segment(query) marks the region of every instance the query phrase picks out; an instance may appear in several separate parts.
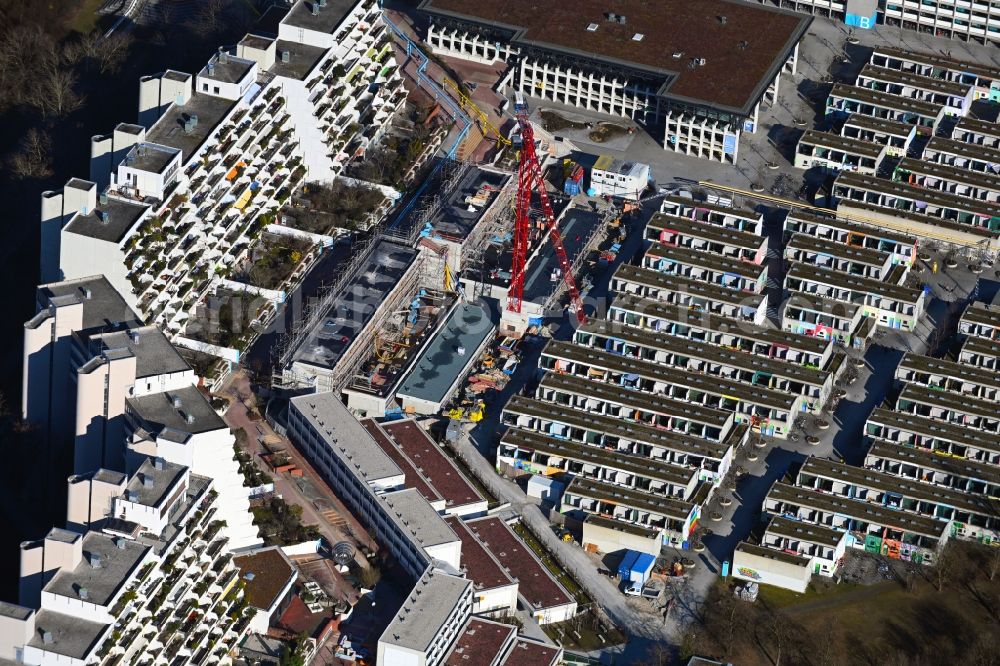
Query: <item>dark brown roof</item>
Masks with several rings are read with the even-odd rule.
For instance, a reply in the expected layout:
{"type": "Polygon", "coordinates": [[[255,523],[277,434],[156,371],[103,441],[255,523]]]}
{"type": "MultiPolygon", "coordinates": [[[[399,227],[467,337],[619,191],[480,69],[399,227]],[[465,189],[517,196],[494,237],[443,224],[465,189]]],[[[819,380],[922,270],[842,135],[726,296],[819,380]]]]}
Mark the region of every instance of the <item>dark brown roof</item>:
{"type": "Polygon", "coordinates": [[[777,73],[792,48],[809,25],[812,17],[734,0],[582,0],[558,3],[529,0],[425,0],[420,8],[430,13],[494,25],[514,33],[511,42],[572,53],[596,60],[610,61],[661,74],[669,73],[672,80],[663,91],[664,96],[682,98],[739,110],[752,105],[777,73]],[[608,13],[627,17],[624,24],[607,20],[608,13]],[[706,65],[689,68],[692,59],[705,59],[706,65]],[[638,32],[644,36],[640,42],[633,38],[638,32]],[[597,24],[597,30],[588,31],[589,24],[597,24]]]}
{"type": "Polygon", "coordinates": [[[461,564],[466,570],[466,577],[473,581],[476,589],[490,589],[513,584],[513,580],[490,554],[485,547],[468,528],[462,520],[455,516],[448,516],[444,519],[462,541],[461,556],[461,564]]]}
{"type": "Polygon", "coordinates": [[[507,568],[519,584],[519,594],[534,606],[534,610],[569,604],[572,600],[559,584],[554,580],[549,572],[533,555],[528,548],[500,518],[488,517],[466,523],[469,527],[503,566],[507,568]]]}
{"type": "Polygon", "coordinates": [[[248,603],[254,607],[266,610],[271,608],[278,599],[279,595],[291,578],[295,577],[295,570],[276,546],[258,551],[248,555],[235,557],[233,562],[240,570],[246,586],[245,591],[248,603]],[[248,578],[248,574],[252,574],[252,579],[248,578]]]}
{"type": "Polygon", "coordinates": [[[455,466],[438,447],[425,430],[412,420],[405,420],[382,425],[383,429],[411,462],[426,477],[433,487],[446,501],[447,505],[459,506],[479,501],[483,499],[461,474],[455,466]]]}
{"type": "Polygon", "coordinates": [[[445,666],[478,666],[492,663],[510,639],[515,632],[515,627],[474,617],[468,622],[456,641],[455,646],[445,662],[445,666]]]}
{"type": "Polygon", "coordinates": [[[368,418],[360,422],[387,456],[403,471],[406,487],[414,488],[426,499],[430,502],[440,501],[444,499],[439,493],[426,482],[413,465],[392,442],[387,435],[376,422],[368,418]]]}
{"type": "Polygon", "coordinates": [[[556,663],[561,652],[560,648],[550,646],[523,638],[519,638],[509,654],[501,664],[501,666],[551,666],[556,663]]]}

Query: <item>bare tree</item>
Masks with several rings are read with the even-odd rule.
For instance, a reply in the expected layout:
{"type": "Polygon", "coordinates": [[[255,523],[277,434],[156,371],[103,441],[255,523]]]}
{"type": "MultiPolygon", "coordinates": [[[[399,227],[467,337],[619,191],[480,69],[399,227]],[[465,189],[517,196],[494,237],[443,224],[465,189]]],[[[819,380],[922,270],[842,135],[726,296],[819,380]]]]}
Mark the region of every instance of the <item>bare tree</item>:
{"type": "Polygon", "coordinates": [[[16,179],[42,179],[50,177],[53,173],[51,165],[51,141],[47,134],[31,127],[22,139],[18,150],[9,160],[10,169],[16,179]]]}
{"type": "Polygon", "coordinates": [[[651,644],[647,652],[648,663],[652,666],[665,666],[670,663],[672,656],[669,646],[660,642],[656,642],[651,644]]]}
{"type": "Polygon", "coordinates": [[[776,612],[771,615],[771,620],[769,629],[774,641],[775,650],[774,661],[774,666],[781,666],[781,662],[783,654],[790,640],[790,629],[787,618],[776,612]]]}
{"type": "Polygon", "coordinates": [[[951,580],[958,564],[955,553],[954,546],[949,545],[938,555],[933,572],[933,579],[935,587],[938,592],[942,592],[944,588],[951,580]]]}
{"type": "Polygon", "coordinates": [[[994,581],[998,574],[1000,574],[1000,547],[991,547],[987,562],[987,576],[990,581],[994,581]]]}

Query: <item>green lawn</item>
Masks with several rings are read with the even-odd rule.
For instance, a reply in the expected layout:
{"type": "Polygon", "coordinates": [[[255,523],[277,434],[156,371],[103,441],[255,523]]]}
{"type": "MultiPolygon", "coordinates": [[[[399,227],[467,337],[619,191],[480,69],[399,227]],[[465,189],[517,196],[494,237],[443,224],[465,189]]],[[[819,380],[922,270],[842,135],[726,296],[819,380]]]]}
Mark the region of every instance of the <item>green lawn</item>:
{"type": "Polygon", "coordinates": [[[588,618],[584,618],[579,624],[580,628],[576,629],[573,626],[574,619],[565,622],[542,625],[542,629],[552,640],[562,644],[566,649],[588,652],[623,643],[627,640],[627,637],[615,628],[603,628],[599,631],[595,631],[591,626],[593,622],[588,618]]]}
{"type": "Polygon", "coordinates": [[[561,566],[555,559],[523,524],[518,522],[512,528],[545,565],[556,580],[563,585],[570,594],[577,600],[579,605],[590,603],[591,599],[579,584],[561,566]]]}

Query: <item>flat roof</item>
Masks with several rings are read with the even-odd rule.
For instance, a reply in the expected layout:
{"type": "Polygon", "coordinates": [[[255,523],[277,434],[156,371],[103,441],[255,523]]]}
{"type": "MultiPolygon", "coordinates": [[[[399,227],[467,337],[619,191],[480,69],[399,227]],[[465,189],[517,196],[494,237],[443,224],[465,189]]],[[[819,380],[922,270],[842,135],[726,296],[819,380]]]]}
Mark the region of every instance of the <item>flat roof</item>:
{"type": "Polygon", "coordinates": [[[511,446],[516,446],[520,449],[557,457],[581,463],[606,467],[681,487],[685,487],[701,473],[698,467],[683,467],[666,462],[623,452],[606,450],[601,447],[549,436],[539,432],[521,428],[514,427],[508,429],[503,436],[502,443],[511,446]]]}
{"type": "Polygon", "coordinates": [[[46,592],[78,601],[80,588],[87,588],[87,602],[102,606],[109,605],[120,589],[129,581],[150,552],[151,547],[132,540],[112,537],[99,532],[91,532],[84,534],[82,543],[83,559],[71,569],[63,568],[42,588],[46,592]],[[98,567],[92,566],[91,559],[94,555],[101,561],[98,567]]]}
{"type": "Polygon", "coordinates": [[[963,478],[986,481],[995,484],[1000,484],[1000,466],[971,459],[939,454],[927,449],[909,446],[883,439],[876,439],[866,454],[867,458],[876,458],[894,461],[932,469],[963,478]]]}
{"type": "Polygon", "coordinates": [[[135,226],[146,212],[150,210],[150,206],[139,204],[109,195],[107,203],[98,203],[97,207],[84,214],[78,211],[64,228],[66,232],[88,237],[103,241],[117,244],[123,240],[131,229],[135,226]]]}
{"type": "Polygon", "coordinates": [[[934,375],[938,375],[956,378],[986,387],[1000,389],[1000,372],[974,366],[964,363],[907,352],[903,357],[898,365],[897,372],[901,370],[934,375]]]}
{"type": "Polygon", "coordinates": [[[296,578],[297,572],[278,546],[273,546],[235,557],[233,561],[240,571],[245,584],[245,594],[250,605],[267,612],[280,601],[279,596],[292,579],[296,578]]]}
{"type": "MultiPolygon", "coordinates": [[[[528,261],[525,275],[523,299],[530,302],[543,303],[561,285],[561,281],[553,282],[551,278],[553,270],[561,266],[554,247],[546,239],[528,261]]],[[[569,206],[561,216],[558,222],[568,260],[572,265],[583,250],[585,244],[601,226],[604,221],[603,216],[594,211],[569,206]]]]}
{"type": "Polygon", "coordinates": [[[136,358],[136,378],[143,378],[175,373],[185,372],[192,369],[157,326],[138,326],[125,331],[120,330],[106,333],[98,332],[82,336],[105,352],[114,351],[126,351],[136,358]]]}
{"type": "Polygon", "coordinates": [[[425,549],[445,544],[459,542],[459,538],[443,519],[420,494],[416,489],[409,488],[379,496],[384,502],[390,519],[397,523],[400,532],[409,532],[409,538],[425,549]]]}
{"type": "Polygon", "coordinates": [[[869,424],[879,425],[926,437],[931,437],[964,446],[1000,454],[1000,435],[970,428],[927,417],[880,408],[875,408],[868,420],[869,424]]]}
{"type": "Polygon", "coordinates": [[[966,309],[961,318],[962,323],[967,322],[984,325],[1000,329],[1000,305],[993,305],[977,301],[973,301],[966,309]]]}
{"type": "MultiPolygon", "coordinates": [[[[859,209],[863,211],[894,218],[898,220],[931,226],[985,238],[997,238],[1000,233],[976,226],[945,218],[931,216],[913,211],[904,211],[855,200],[841,200],[838,204],[838,216],[849,218],[851,213],[842,209],[846,208],[859,209]]],[[[863,220],[858,220],[862,225],[867,223],[863,220]]],[[[868,222],[867,224],[877,224],[877,222],[868,222]]],[[[881,237],[887,235],[880,232],[881,237]]]]}
{"type": "Polygon", "coordinates": [[[662,231],[673,231],[678,233],[682,236],[697,238],[738,248],[755,251],[766,245],[767,239],[757,234],[741,231],[676,215],[664,213],[655,213],[647,224],[647,229],[662,231]]]}
{"type": "Polygon", "coordinates": [[[83,661],[97,648],[97,644],[111,625],[85,620],[71,615],[43,609],[35,615],[35,630],[27,645],[42,651],[83,661]],[[52,644],[46,644],[43,639],[44,632],[51,634],[53,640],[52,644]]]}
{"type": "Polygon", "coordinates": [[[192,385],[183,388],[126,399],[130,410],[140,418],[148,428],[160,435],[167,429],[178,433],[195,434],[229,428],[216,412],[207,399],[196,386],[192,385]],[[176,400],[180,400],[180,406],[175,406],[176,400]]]}
{"type": "Polygon", "coordinates": [[[1000,124],[994,122],[971,117],[971,116],[960,117],[953,130],[952,137],[958,132],[966,132],[978,135],[1000,138],[1000,124]]]}
{"type": "MultiPolygon", "coordinates": [[[[886,118],[880,118],[856,112],[849,115],[842,127],[852,126],[878,133],[883,133],[887,135],[908,137],[915,129],[913,125],[886,118]]],[[[796,210],[792,210],[789,214],[795,214],[796,210]]]]}
{"type": "Polygon", "coordinates": [[[255,61],[238,57],[228,53],[216,53],[199,73],[199,80],[203,78],[231,84],[238,83],[245,77],[255,65],[255,61]],[[209,63],[213,66],[213,71],[209,73],[209,63]]]}
{"type": "Polygon", "coordinates": [[[909,400],[920,404],[947,410],[962,414],[984,417],[989,419],[1000,420],[1000,413],[997,409],[995,401],[982,399],[963,394],[931,387],[912,382],[906,382],[897,400],[897,409],[900,400],[909,400]]]}
{"type": "Polygon", "coordinates": [[[838,177],[835,184],[839,186],[850,187],[882,193],[938,207],[971,213],[979,217],[1000,217],[1000,204],[952,194],[945,192],[869,176],[858,172],[843,171],[838,177]]]}
{"type": "MultiPolygon", "coordinates": [[[[625,292],[618,292],[610,306],[632,311],[653,314],[692,327],[730,335],[741,338],[798,350],[811,354],[823,355],[832,343],[815,337],[761,326],[723,316],[692,309],[681,305],[666,303],[660,300],[638,296],[625,292]]],[[[611,334],[618,330],[631,327],[606,320],[590,319],[578,328],[584,332],[601,331],[611,334]]]]}
{"type": "Polygon", "coordinates": [[[693,357],[714,364],[718,364],[747,371],[765,373],[816,387],[824,386],[830,374],[825,371],[775,358],[733,350],[723,345],[710,343],[662,332],[604,321],[589,323],[588,332],[613,338],[650,349],[669,353],[682,358],[693,357]]]}
{"type": "Polygon", "coordinates": [[[889,240],[902,245],[915,246],[919,240],[916,236],[877,226],[860,221],[854,221],[836,216],[835,211],[830,211],[830,215],[821,215],[801,210],[791,209],[786,218],[786,225],[788,221],[820,225],[862,236],[872,236],[884,240],[889,240]]]}
{"type": "Polygon", "coordinates": [[[877,159],[881,156],[884,146],[880,144],[864,140],[812,129],[807,129],[799,139],[799,145],[805,144],[838,150],[851,154],[877,159]]]}
{"type": "Polygon", "coordinates": [[[328,49],[280,39],[276,41],[275,61],[268,71],[274,75],[295,80],[304,80],[307,75],[312,72],[316,65],[328,49]],[[282,52],[288,52],[289,62],[284,62],[281,57],[282,52]]]}
{"type": "Polygon", "coordinates": [[[865,78],[885,83],[919,88],[923,91],[930,91],[937,93],[959,97],[963,97],[969,93],[971,85],[954,82],[939,78],[930,77],[900,70],[882,67],[868,63],[863,66],[858,76],[859,80],[865,78]]]}
{"type": "Polygon", "coordinates": [[[518,592],[535,610],[565,605],[573,602],[572,598],[505,522],[498,517],[490,516],[466,522],[467,526],[490,551],[519,584],[518,592]]]}
{"type": "MultiPolygon", "coordinates": [[[[716,442],[638,423],[633,423],[617,418],[565,407],[565,406],[519,395],[513,395],[504,408],[506,412],[512,412],[564,423],[568,425],[606,434],[617,434],[626,439],[637,441],[685,454],[700,456],[717,460],[723,458],[733,445],[727,442],[716,442]]],[[[644,465],[655,466],[654,459],[636,456],[644,465]]],[[[629,454],[620,451],[615,454],[624,458],[629,454]]]]}
{"type": "Polygon", "coordinates": [[[409,374],[397,390],[397,395],[439,403],[444,401],[448,393],[472,359],[472,355],[495,330],[496,323],[488,309],[480,305],[471,303],[459,303],[425,348],[409,374]],[[460,355],[456,352],[460,347],[465,349],[465,355],[460,355]]]}
{"type": "Polygon", "coordinates": [[[1000,78],[1000,69],[986,64],[955,59],[936,54],[919,53],[886,45],[880,45],[874,48],[873,55],[879,54],[885,56],[946,69],[963,73],[971,73],[986,78],[1000,78]]]}
{"type": "Polygon", "coordinates": [[[680,215],[687,217],[689,213],[677,213],[671,212],[677,210],[706,211],[740,219],[751,220],[755,222],[761,222],[762,214],[748,209],[697,200],[675,195],[667,195],[662,197],[661,211],[669,214],[680,215]]]}
{"type": "Polygon", "coordinates": [[[463,476],[456,466],[441,450],[425,430],[412,419],[385,423],[381,427],[395,444],[440,493],[448,506],[459,506],[484,500],[463,476]]]}
{"type": "Polygon", "coordinates": [[[678,263],[707,269],[720,273],[738,275],[747,279],[756,280],[768,269],[765,264],[756,264],[703,251],[683,247],[666,245],[657,241],[653,241],[646,251],[646,257],[654,257],[678,263]]]}
{"type": "Polygon", "coordinates": [[[966,352],[996,358],[1000,358],[1000,340],[992,340],[977,336],[969,336],[962,345],[961,350],[962,354],[966,352]]]}
{"type": "Polygon", "coordinates": [[[147,142],[133,146],[126,157],[125,166],[151,173],[162,173],[179,153],[177,149],[147,142]]]}
{"type": "Polygon", "coordinates": [[[861,306],[842,300],[827,298],[817,294],[789,289],[789,297],[786,301],[786,307],[792,307],[826,314],[832,317],[842,318],[850,320],[854,318],[861,306]]]}
{"type": "Polygon", "coordinates": [[[646,528],[642,526],[633,524],[596,514],[588,514],[583,523],[593,526],[634,535],[650,539],[657,538],[660,533],[660,530],[646,528]]]}
{"type": "Polygon", "coordinates": [[[562,648],[548,645],[523,637],[518,637],[509,653],[498,666],[553,666],[558,663],[563,652],[562,648]]]}
{"type": "Polygon", "coordinates": [[[60,305],[75,303],[83,303],[83,314],[79,332],[98,332],[106,330],[117,330],[123,327],[140,327],[142,323],[116,289],[102,276],[97,276],[39,285],[37,298],[39,305],[47,308],[49,301],[60,305]]]}
{"type": "Polygon", "coordinates": [[[589,367],[601,367],[627,375],[636,374],[661,383],[678,386],[781,410],[791,410],[798,398],[786,392],[735,382],[723,377],[704,375],[638,359],[628,359],[613,353],[551,339],[543,351],[543,356],[547,355],[553,358],[560,358],[583,364],[589,367]]]}
{"type": "Polygon", "coordinates": [[[951,154],[977,161],[993,164],[1000,163],[1000,148],[995,148],[988,146],[950,139],[942,136],[932,136],[925,147],[922,155],[926,157],[929,151],[937,151],[951,154]]]}
{"type": "Polygon", "coordinates": [[[477,617],[471,617],[457,638],[453,647],[443,662],[444,666],[475,666],[493,664],[495,660],[516,635],[518,629],[514,626],[500,623],[477,617]]]}
{"type": "Polygon", "coordinates": [[[32,614],[36,612],[35,609],[30,608],[9,602],[0,600],[0,616],[18,620],[27,620],[32,614]]]}
{"type": "Polygon", "coordinates": [[[445,501],[441,494],[428,481],[424,476],[419,473],[413,463],[392,442],[379,425],[373,419],[366,419],[360,422],[381,450],[395,463],[404,475],[406,485],[419,491],[422,496],[430,502],[445,501]]]}
{"type": "Polygon", "coordinates": [[[512,44],[566,53],[588,60],[618,64],[666,77],[660,95],[747,112],[780,70],[787,57],[811,23],[811,17],[782,10],[726,0],[701,0],[696,3],[679,0],[660,0],[655,3],[632,0],[603,1],[589,0],[572,4],[541,4],[528,0],[485,0],[471,4],[465,0],[425,0],[419,8],[434,15],[458,18],[492,27],[508,34],[512,44]],[[609,21],[609,9],[626,21],[609,21]],[[706,64],[689,67],[693,59],[704,59],[706,64]],[[636,33],[645,35],[637,41],[636,33]],[[587,28],[596,23],[597,30],[587,28]]]}
{"type": "MultiPolygon", "coordinates": [[[[896,171],[904,171],[914,174],[923,175],[950,182],[1000,192],[1000,175],[988,172],[971,171],[967,169],[945,164],[905,157],[896,165],[896,171]]],[[[956,195],[964,197],[968,195],[956,195]]]]}
{"type": "Polygon", "coordinates": [[[132,476],[126,487],[126,499],[144,506],[153,507],[158,507],[161,503],[183,479],[189,468],[161,459],[156,463],[152,460],[146,459],[132,476]],[[162,469],[156,469],[156,464],[160,465],[162,469]]]}
{"type": "Polygon", "coordinates": [[[576,375],[554,372],[545,372],[539,384],[539,388],[548,388],[585,397],[590,397],[603,401],[631,408],[652,412],[672,418],[686,420],[721,429],[733,420],[733,412],[680,401],[667,396],[650,394],[619,387],[613,387],[601,382],[590,380],[576,375]]]}
{"type": "Polygon", "coordinates": [[[622,262],[614,272],[613,279],[643,285],[651,288],[684,293],[736,306],[758,307],[765,297],[763,294],[746,292],[683,276],[665,273],[652,269],[622,262]]]}
{"type": "Polygon", "coordinates": [[[925,118],[937,118],[942,111],[943,105],[879,91],[860,86],[843,83],[834,83],[830,93],[830,98],[841,98],[892,110],[912,113],[925,118]]]}
{"type": "Polygon", "coordinates": [[[786,274],[786,279],[792,278],[825,284],[865,294],[873,294],[885,298],[889,298],[908,303],[916,303],[922,294],[921,290],[890,283],[885,281],[848,274],[840,271],[801,262],[792,262],[786,274]]]}
{"type": "Polygon", "coordinates": [[[358,467],[349,464],[348,468],[357,470],[372,485],[383,479],[400,476],[404,473],[379,447],[365,428],[350,412],[340,399],[339,393],[324,392],[299,396],[291,399],[290,403],[326,442],[336,456],[343,459],[349,456],[352,463],[357,463],[358,467]]]}
{"type": "Polygon", "coordinates": [[[298,0],[285,16],[281,23],[292,27],[333,34],[353,8],[360,0],[327,0],[325,7],[319,9],[318,13],[314,15],[311,10],[316,0],[298,0]]]}
{"type": "Polygon", "coordinates": [[[805,233],[794,233],[786,245],[786,249],[799,250],[837,258],[843,260],[880,268],[888,262],[890,257],[889,253],[873,249],[830,240],[805,233]]]}
{"type": "Polygon", "coordinates": [[[448,621],[463,600],[467,597],[472,581],[436,571],[429,568],[417,581],[379,640],[423,653],[428,650],[432,642],[440,636],[444,623],[448,621]]]}
{"type": "Polygon", "coordinates": [[[147,141],[178,149],[182,152],[182,160],[186,161],[196,154],[202,145],[239,101],[194,92],[184,105],[171,104],[165,112],[149,130],[146,137],[147,141]],[[194,116],[198,118],[197,126],[190,132],[185,131],[185,121],[194,116]]]}
{"type": "Polygon", "coordinates": [[[563,493],[576,495],[592,499],[620,504],[682,522],[686,520],[694,507],[693,503],[669,497],[654,495],[622,486],[602,482],[576,475],[563,493]]]}
{"type": "Polygon", "coordinates": [[[472,166],[466,171],[457,185],[448,192],[441,202],[441,206],[431,222],[435,232],[451,240],[464,241],[469,235],[511,177],[507,174],[472,166]],[[481,192],[489,194],[482,205],[473,206],[467,200],[481,192]]]}
{"type": "Polygon", "coordinates": [[[324,317],[320,318],[309,333],[305,341],[294,353],[293,360],[321,368],[333,369],[347,350],[373,317],[378,308],[405,275],[416,256],[416,250],[381,238],[366,262],[350,280],[345,283],[324,317]]]}
{"type": "Polygon", "coordinates": [[[776,549],[750,544],[742,540],[735,548],[735,552],[742,552],[759,557],[770,559],[802,567],[808,566],[810,562],[809,558],[804,556],[776,549]]]}
{"type": "Polygon", "coordinates": [[[806,523],[782,517],[774,516],[766,528],[766,533],[772,533],[776,535],[832,548],[836,548],[844,536],[844,532],[824,526],[806,523]]]}
{"type": "Polygon", "coordinates": [[[462,542],[461,555],[461,563],[465,576],[473,581],[475,590],[487,590],[515,584],[514,581],[493,555],[459,517],[451,515],[444,518],[445,522],[449,525],[462,542]]]}
{"type": "Polygon", "coordinates": [[[803,507],[816,509],[822,512],[848,517],[871,524],[896,529],[937,539],[950,527],[950,521],[936,520],[917,514],[886,507],[869,502],[851,499],[823,492],[776,482],[769,491],[766,499],[803,507]]]}
{"type": "Polygon", "coordinates": [[[869,489],[881,493],[889,493],[909,499],[945,506],[986,516],[997,516],[997,511],[988,500],[962,491],[954,490],[886,473],[815,457],[808,457],[800,469],[799,476],[810,475],[869,489]]]}

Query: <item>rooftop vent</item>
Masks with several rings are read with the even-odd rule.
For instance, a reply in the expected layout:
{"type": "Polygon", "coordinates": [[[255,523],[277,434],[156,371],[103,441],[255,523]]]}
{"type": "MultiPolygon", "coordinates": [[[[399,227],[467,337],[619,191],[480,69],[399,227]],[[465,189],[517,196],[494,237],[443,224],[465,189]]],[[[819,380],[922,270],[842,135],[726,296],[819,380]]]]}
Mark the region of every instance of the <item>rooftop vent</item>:
{"type": "Polygon", "coordinates": [[[280,53],[280,58],[281,62],[285,63],[289,63],[291,54],[289,50],[282,50],[280,53]]]}
{"type": "Polygon", "coordinates": [[[138,499],[138,493],[133,490],[126,490],[125,497],[126,501],[132,502],[136,502],[138,499]]]}
{"type": "Polygon", "coordinates": [[[125,550],[126,548],[126,541],[123,537],[118,537],[115,541],[116,545],[119,550],[125,550]]]}
{"type": "Polygon", "coordinates": [[[92,291],[89,287],[83,289],[84,298],[89,301],[92,297],[92,291]]]}
{"type": "Polygon", "coordinates": [[[108,224],[110,220],[110,216],[108,211],[102,210],[96,210],[97,216],[101,224],[108,224]]]}
{"type": "Polygon", "coordinates": [[[220,50],[218,57],[219,63],[226,64],[229,60],[229,53],[224,50],[220,50]]]}
{"type": "Polygon", "coordinates": [[[209,62],[207,65],[207,73],[210,77],[215,75],[215,63],[209,62]]]}
{"type": "Polygon", "coordinates": [[[749,46],[749,42],[745,40],[738,42],[738,49],[742,50],[746,50],[749,46]]]}
{"type": "Polygon", "coordinates": [[[140,341],[140,332],[134,330],[131,334],[131,338],[134,345],[139,345],[140,341]]]}
{"type": "Polygon", "coordinates": [[[718,16],[719,23],[724,26],[727,25],[728,19],[728,17],[724,15],[719,15],[721,16],[718,16]]]}
{"type": "Polygon", "coordinates": [[[194,415],[190,413],[186,415],[185,420],[188,425],[193,424],[195,421],[195,417],[194,415]]]}
{"type": "Polygon", "coordinates": [[[598,24],[594,23],[590,23],[587,27],[587,31],[590,32],[596,32],[598,28],[598,24]]]}
{"type": "Polygon", "coordinates": [[[165,460],[161,457],[158,456],[153,459],[153,465],[154,469],[159,470],[163,470],[165,466],[165,460]]]}
{"type": "Polygon", "coordinates": [[[92,567],[96,569],[101,567],[101,561],[102,559],[100,553],[90,553],[89,557],[89,561],[92,567]]]}
{"type": "Polygon", "coordinates": [[[78,595],[81,600],[87,600],[89,597],[89,590],[85,587],[79,587],[77,591],[78,595]]]}
{"type": "Polygon", "coordinates": [[[326,0],[317,0],[317,3],[320,8],[325,8],[327,4],[326,0]]]}
{"type": "Polygon", "coordinates": [[[626,16],[622,15],[620,15],[616,18],[618,23],[623,25],[627,23],[626,16]]]}
{"type": "Polygon", "coordinates": [[[249,581],[253,581],[256,575],[252,572],[247,572],[244,576],[245,580],[249,581]]]}
{"type": "Polygon", "coordinates": [[[618,18],[616,14],[611,12],[607,12],[605,16],[607,22],[617,22],[618,18]]]}
{"type": "Polygon", "coordinates": [[[644,33],[635,33],[632,38],[632,40],[638,42],[642,41],[644,37],[644,33]]]}
{"type": "Polygon", "coordinates": [[[311,12],[313,16],[317,16],[319,13],[319,6],[317,2],[314,2],[311,7],[311,12]]]}
{"type": "Polygon", "coordinates": [[[49,645],[53,644],[55,641],[52,633],[46,630],[42,632],[42,640],[44,644],[49,645]]]}
{"type": "Polygon", "coordinates": [[[107,205],[109,200],[109,198],[107,192],[105,191],[106,192],[101,192],[99,196],[99,201],[101,205],[107,205]]]}
{"type": "Polygon", "coordinates": [[[171,399],[173,400],[172,401],[173,407],[178,409],[182,407],[182,400],[180,397],[176,396],[171,399]]]}
{"type": "Polygon", "coordinates": [[[143,487],[147,488],[151,488],[155,485],[154,477],[148,474],[144,474],[142,477],[142,481],[143,487]]]}

